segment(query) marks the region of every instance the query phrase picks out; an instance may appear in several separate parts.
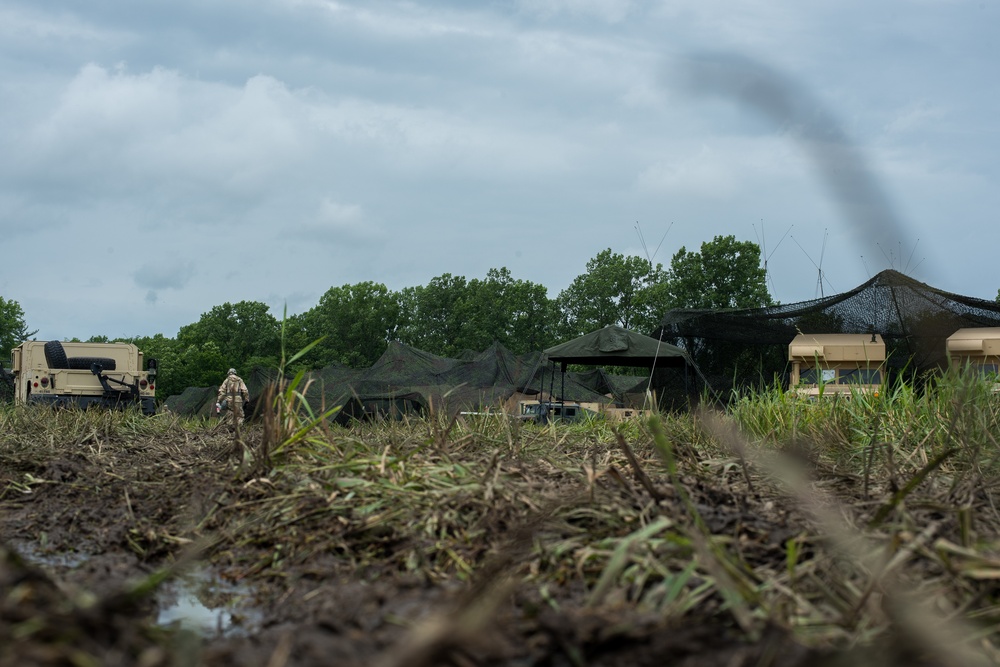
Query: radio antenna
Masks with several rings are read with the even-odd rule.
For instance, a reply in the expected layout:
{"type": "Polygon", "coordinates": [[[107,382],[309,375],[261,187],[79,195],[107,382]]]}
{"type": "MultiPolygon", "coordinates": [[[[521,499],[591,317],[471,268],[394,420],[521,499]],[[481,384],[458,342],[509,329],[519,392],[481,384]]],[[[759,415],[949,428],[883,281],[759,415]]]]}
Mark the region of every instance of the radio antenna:
{"type": "Polygon", "coordinates": [[[792,239],[800,248],[817,270],[817,287],[816,292],[821,299],[824,295],[823,285],[824,281],[832,288],[833,286],[826,277],[822,268],[822,264],[828,237],[828,230],[824,228],[824,234],[819,264],[816,263],[809,254],[793,236],[792,239]]]}
{"type": "Polygon", "coordinates": [[[641,245],[648,261],[652,269],[653,260],[658,253],[661,246],[674,223],[671,222],[651,256],[650,256],[647,245],[642,232],[641,227],[637,220],[634,227],[638,236],[641,245]]]}
{"type": "Polygon", "coordinates": [[[761,231],[759,237],[757,234],[756,226],[752,225],[760,247],[763,261],[763,266],[765,274],[765,284],[770,278],[772,292],[778,291],[772,277],[770,276],[768,268],[768,262],[770,258],[788,235],[794,225],[790,225],[788,229],[771,252],[767,254],[766,239],[764,232],[764,222],[761,218],[761,231]]]}
{"type": "MultiPolygon", "coordinates": [[[[908,258],[905,266],[902,272],[906,273],[915,252],[916,248],[921,239],[917,238],[913,248],[908,258]]],[[[913,270],[916,270],[917,266],[919,266],[919,261],[918,264],[913,267],[913,270]]],[[[923,261],[921,258],[921,262],[923,261]]]]}
{"type": "Polygon", "coordinates": [[[869,280],[872,278],[871,273],[868,265],[863,255],[860,256],[860,257],[866,272],[866,274],[869,280]]]}

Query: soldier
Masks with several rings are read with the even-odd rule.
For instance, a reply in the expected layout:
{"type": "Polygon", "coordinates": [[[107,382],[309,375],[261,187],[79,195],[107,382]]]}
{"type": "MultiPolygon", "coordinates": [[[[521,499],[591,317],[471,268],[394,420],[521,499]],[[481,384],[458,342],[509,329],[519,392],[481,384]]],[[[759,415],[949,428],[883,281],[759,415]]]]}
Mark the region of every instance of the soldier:
{"type": "Polygon", "coordinates": [[[243,406],[249,399],[249,393],[246,384],[236,373],[235,368],[229,368],[227,377],[219,387],[218,396],[216,407],[217,413],[221,411],[223,401],[227,400],[227,406],[233,416],[235,424],[242,425],[244,421],[244,413],[243,406]]]}

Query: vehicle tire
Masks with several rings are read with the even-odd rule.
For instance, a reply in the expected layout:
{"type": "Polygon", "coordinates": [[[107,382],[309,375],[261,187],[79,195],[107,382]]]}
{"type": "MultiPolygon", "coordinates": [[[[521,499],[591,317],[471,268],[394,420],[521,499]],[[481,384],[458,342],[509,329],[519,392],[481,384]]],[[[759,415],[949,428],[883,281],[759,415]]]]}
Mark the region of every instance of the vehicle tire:
{"type": "Polygon", "coordinates": [[[99,364],[104,371],[112,371],[116,369],[116,361],[111,358],[87,357],[70,357],[67,361],[68,365],[66,367],[70,369],[78,369],[89,370],[93,364],[99,364]]]}
{"type": "Polygon", "coordinates": [[[55,340],[44,343],[44,354],[47,364],[50,369],[65,369],[69,368],[66,352],[60,341],[55,340]]]}

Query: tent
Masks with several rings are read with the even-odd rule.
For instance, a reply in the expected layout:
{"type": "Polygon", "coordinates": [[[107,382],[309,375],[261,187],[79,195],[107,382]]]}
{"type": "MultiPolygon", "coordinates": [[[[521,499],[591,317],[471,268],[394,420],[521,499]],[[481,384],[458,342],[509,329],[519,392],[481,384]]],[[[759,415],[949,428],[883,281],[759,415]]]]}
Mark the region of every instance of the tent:
{"type": "Polygon", "coordinates": [[[545,354],[552,361],[568,364],[603,365],[653,368],[659,366],[683,367],[687,365],[694,365],[689,355],[683,349],[658,339],[631,331],[615,325],[611,325],[545,350],[545,354]]]}
{"type": "Polygon", "coordinates": [[[603,366],[617,366],[649,368],[651,372],[649,378],[642,383],[648,388],[656,388],[662,403],[665,399],[672,404],[677,404],[682,397],[685,402],[696,394],[701,375],[689,354],[684,350],[660,339],[648,336],[614,325],[610,325],[580,337],[547,349],[543,352],[550,361],[560,363],[564,378],[568,364],[603,366]]]}
{"type": "Polygon", "coordinates": [[[885,270],[852,290],[838,294],[809,301],[758,308],[717,310],[675,309],[666,313],[656,334],[671,342],[681,342],[710,377],[714,388],[720,390],[744,369],[731,366],[740,353],[745,363],[750,353],[756,354],[759,367],[751,381],[784,373],[787,362],[787,346],[797,333],[839,333],[880,334],[886,342],[890,366],[898,370],[905,368],[910,372],[925,373],[944,366],[947,362],[945,339],[960,328],[1000,326],[1000,303],[951,293],[924,284],[895,270],[885,270]]]}
{"type": "MultiPolygon", "coordinates": [[[[397,342],[391,342],[381,357],[368,369],[356,369],[334,364],[307,373],[302,390],[313,412],[340,406],[336,419],[342,423],[375,416],[395,416],[416,412],[439,411],[448,414],[499,408],[522,396],[539,395],[546,391],[552,394],[555,373],[548,368],[545,354],[539,351],[517,355],[497,342],[482,352],[455,359],[437,356],[397,342]]],[[[584,402],[608,402],[607,394],[628,390],[641,379],[593,371],[585,373],[566,373],[559,396],[564,400],[584,402]]],[[[216,387],[187,388],[182,394],[166,399],[166,407],[177,414],[210,416],[214,407],[216,387]]],[[[246,379],[251,396],[250,406],[255,406],[267,384],[275,378],[275,369],[256,368],[246,379]]]]}

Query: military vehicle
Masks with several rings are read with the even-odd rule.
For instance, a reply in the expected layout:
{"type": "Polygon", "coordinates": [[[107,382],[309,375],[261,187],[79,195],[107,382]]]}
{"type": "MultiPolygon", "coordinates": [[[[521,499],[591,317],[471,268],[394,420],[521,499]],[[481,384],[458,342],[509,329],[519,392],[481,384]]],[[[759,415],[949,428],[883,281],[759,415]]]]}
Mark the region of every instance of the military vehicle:
{"type": "Polygon", "coordinates": [[[961,328],[946,339],[946,346],[949,362],[954,366],[970,369],[986,377],[990,377],[995,381],[993,392],[1000,392],[1000,381],[996,381],[1000,375],[1000,327],[986,327],[982,328],[961,328]]]}
{"type": "Polygon", "coordinates": [[[13,385],[14,401],[18,404],[37,403],[59,406],[114,409],[136,406],[146,415],[155,414],[155,379],[157,372],[157,360],[149,359],[144,370],[143,353],[132,343],[84,343],[52,341],[26,341],[11,351],[11,371],[3,373],[13,385]]]}
{"type": "Polygon", "coordinates": [[[527,400],[519,402],[519,418],[525,421],[541,424],[557,421],[562,422],[574,422],[586,419],[588,415],[598,417],[598,413],[583,407],[579,403],[571,402],[527,400]]]}
{"type": "Polygon", "coordinates": [[[789,345],[789,360],[792,366],[788,387],[795,393],[803,397],[837,396],[849,397],[856,392],[878,394],[882,385],[886,350],[884,342],[879,334],[798,334],[789,345]]]}

